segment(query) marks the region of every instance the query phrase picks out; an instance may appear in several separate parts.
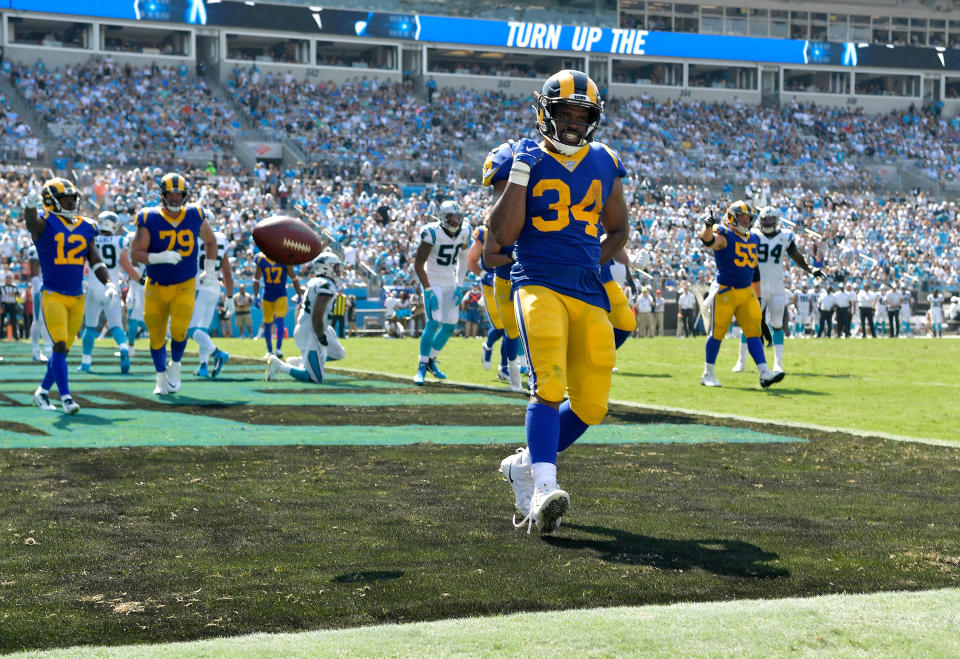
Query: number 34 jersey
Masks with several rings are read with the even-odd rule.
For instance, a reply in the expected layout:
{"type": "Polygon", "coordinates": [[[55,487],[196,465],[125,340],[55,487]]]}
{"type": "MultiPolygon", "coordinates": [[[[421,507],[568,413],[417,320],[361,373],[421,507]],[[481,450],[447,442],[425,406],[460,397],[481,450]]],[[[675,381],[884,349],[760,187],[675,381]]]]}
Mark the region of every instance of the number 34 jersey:
{"type": "Polygon", "coordinates": [[[470,226],[464,221],[453,236],[445,232],[438,221],[424,225],[420,233],[421,242],[431,244],[432,248],[424,266],[430,285],[440,287],[457,287],[457,272],[460,252],[469,245],[471,233],[470,226]]]}
{"type": "Polygon", "coordinates": [[[785,259],[789,258],[787,253],[794,244],[794,234],[790,231],[779,231],[770,237],[755,227],[751,232],[759,238],[759,243],[757,247],[757,259],[760,276],[762,297],[767,297],[773,294],[785,294],[784,273],[785,259]]]}
{"type": "MultiPolygon", "coordinates": [[[[609,302],[599,273],[600,241],[601,231],[599,225],[605,200],[618,179],[626,175],[625,167],[617,154],[604,144],[595,142],[585,146],[571,156],[550,152],[541,144],[545,156],[532,168],[527,189],[525,222],[516,242],[517,261],[510,272],[514,288],[526,285],[540,285],[610,311],[609,302]]],[[[490,152],[484,164],[483,181],[486,186],[509,177],[515,145],[506,142],[490,152]]]]}

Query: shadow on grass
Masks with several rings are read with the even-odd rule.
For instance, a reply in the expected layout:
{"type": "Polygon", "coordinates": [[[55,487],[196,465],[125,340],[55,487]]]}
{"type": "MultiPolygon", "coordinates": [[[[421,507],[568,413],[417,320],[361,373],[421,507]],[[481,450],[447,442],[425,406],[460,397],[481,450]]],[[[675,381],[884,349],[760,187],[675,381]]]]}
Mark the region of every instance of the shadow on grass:
{"type": "Polygon", "coordinates": [[[618,376],[630,377],[653,378],[672,378],[673,376],[669,374],[654,374],[635,372],[618,371],[615,375],[618,376]]]}
{"type": "Polygon", "coordinates": [[[697,568],[720,575],[759,579],[777,579],[791,576],[788,570],[766,564],[780,556],[747,542],[729,539],[676,540],[652,537],[604,527],[570,524],[563,527],[568,530],[602,537],[598,538],[572,538],[552,536],[544,536],[543,541],[557,548],[595,551],[602,560],[633,565],[645,565],[664,570],[685,570],[697,568]]]}
{"type": "Polygon", "coordinates": [[[363,571],[357,572],[345,573],[331,579],[332,583],[354,583],[391,580],[401,578],[405,573],[402,571],[363,571]]]}

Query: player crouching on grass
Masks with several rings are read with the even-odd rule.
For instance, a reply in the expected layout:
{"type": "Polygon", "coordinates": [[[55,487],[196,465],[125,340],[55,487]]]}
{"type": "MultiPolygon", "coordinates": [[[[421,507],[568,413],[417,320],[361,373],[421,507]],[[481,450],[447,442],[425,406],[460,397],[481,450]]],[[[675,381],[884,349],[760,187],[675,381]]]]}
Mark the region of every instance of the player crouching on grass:
{"type": "Polygon", "coordinates": [[[306,285],[294,333],[294,340],[301,353],[299,360],[292,358],[285,362],[274,354],[267,355],[266,381],[272,380],[281,372],[301,382],[323,383],[325,374],[324,361],[344,359],[346,351],[339,342],[335,329],[331,326],[332,308],[331,300],[337,293],[341,276],[341,260],[333,252],[323,252],[313,262],[304,268],[312,277],[306,285]]]}

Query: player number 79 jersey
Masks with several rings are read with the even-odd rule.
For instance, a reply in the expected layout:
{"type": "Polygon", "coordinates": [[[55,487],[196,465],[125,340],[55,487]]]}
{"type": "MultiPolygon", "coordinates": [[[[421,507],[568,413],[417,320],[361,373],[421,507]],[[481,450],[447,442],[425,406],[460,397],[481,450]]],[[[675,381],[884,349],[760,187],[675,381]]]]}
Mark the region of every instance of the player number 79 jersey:
{"type": "Polygon", "coordinates": [[[421,229],[420,236],[421,241],[433,245],[424,267],[431,286],[448,287],[457,285],[457,270],[460,251],[468,246],[471,233],[470,226],[463,222],[455,235],[451,236],[441,227],[439,222],[432,222],[427,224],[421,229]]]}
{"type": "MultiPolygon", "coordinates": [[[[304,292],[303,302],[297,318],[296,328],[297,332],[303,328],[313,330],[312,319],[312,313],[318,297],[325,296],[336,296],[337,288],[331,280],[323,277],[313,277],[307,283],[304,292]]],[[[328,302],[324,320],[325,326],[330,324],[332,315],[333,307],[332,303],[328,302]]]]}

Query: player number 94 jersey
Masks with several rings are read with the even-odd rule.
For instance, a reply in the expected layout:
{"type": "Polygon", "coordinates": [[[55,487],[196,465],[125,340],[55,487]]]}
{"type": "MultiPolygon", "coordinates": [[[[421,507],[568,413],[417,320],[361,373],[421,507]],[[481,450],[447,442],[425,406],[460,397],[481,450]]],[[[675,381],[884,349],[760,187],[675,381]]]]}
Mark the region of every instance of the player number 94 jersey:
{"type": "MultiPolygon", "coordinates": [[[[297,319],[296,330],[306,327],[312,329],[312,313],[318,297],[327,296],[336,296],[337,288],[331,280],[323,277],[314,277],[308,281],[305,288],[303,301],[297,319]]],[[[328,302],[324,320],[325,325],[330,325],[333,308],[332,302],[328,302]]]]}
{"type": "Polygon", "coordinates": [[[779,293],[785,293],[784,278],[784,263],[788,256],[788,251],[794,243],[794,234],[790,231],[779,231],[772,236],[768,236],[758,229],[753,229],[752,233],[758,237],[759,241],[757,248],[757,262],[760,274],[762,290],[779,293]]]}

